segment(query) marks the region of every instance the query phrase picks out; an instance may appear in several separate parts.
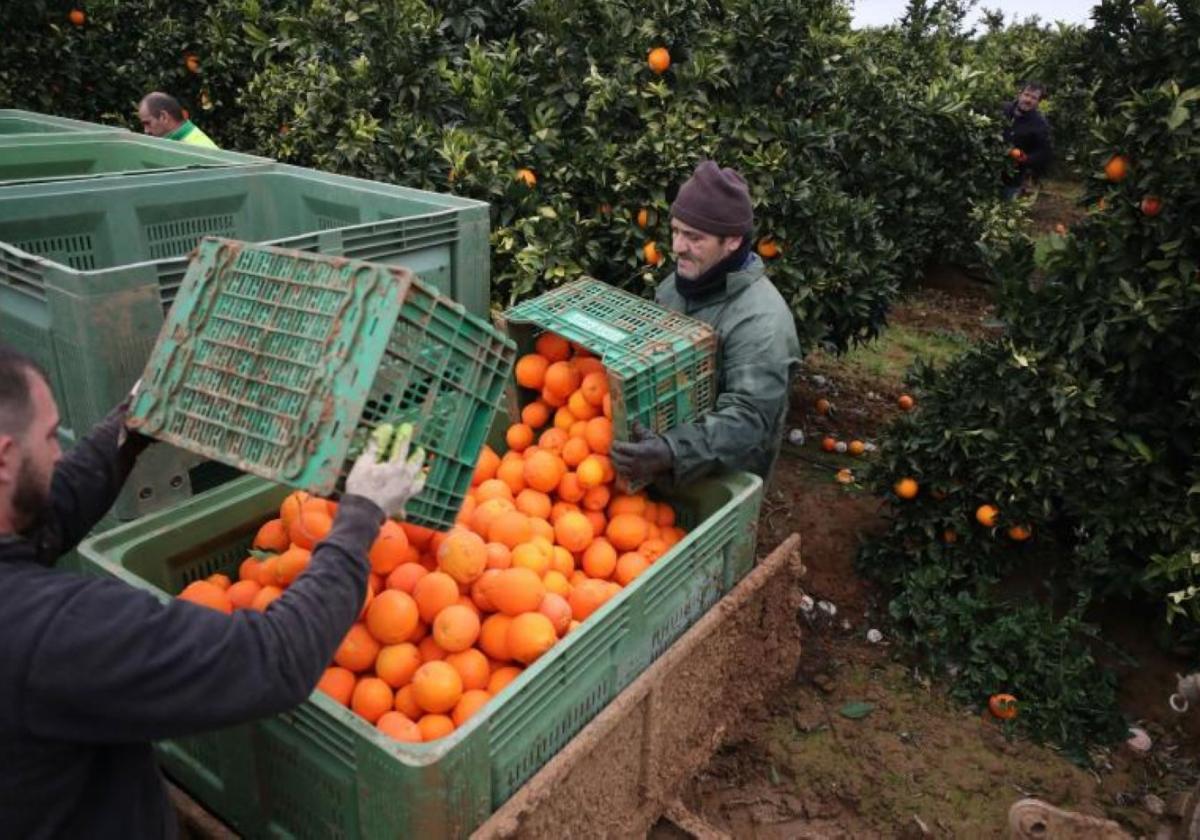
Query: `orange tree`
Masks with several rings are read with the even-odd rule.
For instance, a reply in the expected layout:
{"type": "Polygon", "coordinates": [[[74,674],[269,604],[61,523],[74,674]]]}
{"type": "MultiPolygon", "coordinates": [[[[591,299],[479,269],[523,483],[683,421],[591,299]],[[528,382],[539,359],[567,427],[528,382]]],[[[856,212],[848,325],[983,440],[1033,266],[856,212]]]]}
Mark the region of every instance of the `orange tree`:
{"type": "Polygon", "coordinates": [[[973,256],[1004,160],[991,107],[977,107],[986,74],[957,67],[950,50],[934,53],[924,24],[901,37],[853,32],[842,0],[797,3],[786,0],[562,0],[515,4],[453,0],[212,0],[87,0],[87,24],[77,28],[65,18],[70,4],[36,1],[0,10],[0,23],[18,50],[0,69],[0,94],[13,103],[75,116],[132,122],[136,99],[149,88],[178,92],[204,128],[225,145],[305,165],[476,197],[493,204],[493,286],[498,306],[584,273],[646,292],[669,266],[649,264],[646,256],[670,252],[667,213],[674,190],[704,155],[741,168],[753,184],[761,235],[775,245],[772,275],[792,305],[804,342],[843,348],[878,333],[897,288],[935,258],[973,256]],[[653,47],[670,52],[665,71],[646,62],[653,47]]]}
{"type": "Polygon", "coordinates": [[[1181,618],[1173,627],[1175,642],[1195,640],[1194,565],[1189,562],[1200,530],[1200,456],[1200,233],[1194,224],[1200,209],[1200,21],[1180,3],[1141,4],[1123,41],[1139,46],[1112,63],[1114,78],[1133,82],[1134,92],[1117,103],[1096,130],[1085,200],[1091,212],[1065,236],[1053,236],[1038,248],[1038,282],[1013,272],[1000,303],[1006,334],[936,371],[920,366],[912,373],[920,408],[889,429],[872,480],[883,493],[900,477],[913,476],[922,488],[914,500],[894,499],[890,531],[864,548],[860,566],[892,587],[891,614],[920,654],[956,675],[955,688],[963,698],[981,704],[994,692],[1013,693],[1021,699],[1019,722],[1035,735],[1078,750],[1091,741],[1117,738],[1123,731],[1111,676],[1097,664],[1099,638],[1088,611],[1117,596],[1160,609],[1169,592],[1181,618]],[[981,525],[975,511],[985,503],[1000,509],[996,525],[981,525]],[[1127,160],[1127,167],[1106,166],[1116,154],[1127,160]]]}

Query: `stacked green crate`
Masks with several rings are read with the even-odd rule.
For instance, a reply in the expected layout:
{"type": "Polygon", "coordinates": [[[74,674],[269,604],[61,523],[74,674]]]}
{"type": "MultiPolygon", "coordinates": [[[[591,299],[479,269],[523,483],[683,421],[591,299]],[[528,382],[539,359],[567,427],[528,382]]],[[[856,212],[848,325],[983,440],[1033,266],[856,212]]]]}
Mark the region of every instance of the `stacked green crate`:
{"type": "MultiPolygon", "coordinates": [[[[0,186],[0,339],[30,351],[49,373],[68,438],[82,434],[116,404],[139,377],[182,282],[190,253],[204,235],[273,243],[300,250],[404,266],[437,291],[485,318],[489,309],[488,206],[480,202],[277,164],[0,186]]],[[[188,468],[196,463],[171,447],[154,447],[139,466],[115,514],[125,520],[178,502],[190,495],[188,468]]]]}
{"type": "Polygon", "coordinates": [[[62,133],[101,132],[128,132],[123,128],[93,123],[62,117],[15,109],[0,109],[0,137],[11,135],[49,135],[62,133]]]}

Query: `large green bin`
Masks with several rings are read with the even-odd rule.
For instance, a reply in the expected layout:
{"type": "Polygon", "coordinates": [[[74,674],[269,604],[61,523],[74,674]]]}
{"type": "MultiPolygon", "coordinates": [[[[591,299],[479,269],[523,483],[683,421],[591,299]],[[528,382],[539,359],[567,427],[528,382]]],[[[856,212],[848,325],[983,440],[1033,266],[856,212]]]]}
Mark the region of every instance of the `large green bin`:
{"type": "Polygon", "coordinates": [[[264,164],[272,162],[264,158],[223,150],[208,149],[168,140],[124,132],[108,132],[95,134],[21,135],[0,136],[0,185],[66,179],[78,179],[158,171],[264,164]]]}
{"type": "MultiPolygon", "coordinates": [[[[0,186],[0,339],[28,351],[47,370],[63,419],[64,433],[77,438],[117,403],[141,374],[186,270],[188,255],[202,237],[211,235],[404,266],[475,315],[488,316],[490,279],[488,206],[482,202],[276,164],[0,186]]],[[[187,468],[195,462],[171,447],[155,447],[139,466],[115,513],[124,520],[176,503],[190,495],[187,468]]]]}
{"type": "MultiPolygon", "coordinates": [[[[191,794],[245,836],[373,838],[411,837],[426,840],[468,836],[752,568],[762,484],[753,474],[737,473],[693,483],[671,499],[688,534],[634,581],[545,654],[453,734],[428,744],[399,744],[319,691],[294,711],[267,720],[159,744],[159,757],[167,772],[191,794]]],[[[234,577],[259,525],[275,515],[289,489],[247,476],[203,494],[170,511],[155,513],[86,541],[80,549],[86,571],[112,576],[167,599],[192,581],[220,572],[234,577]]]]}
{"type": "Polygon", "coordinates": [[[92,123],[63,117],[16,109],[0,109],[0,137],[8,135],[48,135],[66,132],[127,132],[126,128],[92,123]]]}

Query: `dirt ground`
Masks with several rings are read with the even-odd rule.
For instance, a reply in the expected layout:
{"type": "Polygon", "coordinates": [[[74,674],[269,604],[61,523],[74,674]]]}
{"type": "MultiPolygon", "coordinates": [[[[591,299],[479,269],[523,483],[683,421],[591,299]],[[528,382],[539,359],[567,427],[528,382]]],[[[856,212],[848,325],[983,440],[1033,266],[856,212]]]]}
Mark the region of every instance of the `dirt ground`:
{"type": "MultiPolygon", "coordinates": [[[[1192,664],[1171,659],[1154,645],[1145,631],[1145,618],[1117,608],[1103,620],[1107,636],[1133,657],[1120,668],[1122,702],[1130,722],[1145,727],[1154,742],[1150,754],[1138,755],[1122,745],[1094,753],[1093,767],[1084,769],[1051,750],[1017,738],[991,717],[948,700],[941,686],[922,677],[888,641],[884,599],[854,574],[853,562],[860,540],[882,527],[880,500],[835,483],[833,474],[856,459],[822,452],[818,443],[824,434],[870,441],[896,412],[906,350],[901,341],[856,358],[810,357],[794,393],[791,426],[805,431],[805,444],[785,446],[776,480],[766,497],[759,529],[759,548],[765,552],[793,531],[801,533],[807,595],[836,606],[836,615],[797,623],[806,641],[792,681],[767,707],[740,710],[739,734],[682,793],[683,804],[713,827],[740,838],[1007,837],[1007,811],[1014,801],[1030,795],[1065,808],[1118,821],[1133,836],[1153,837],[1171,818],[1155,814],[1200,778],[1200,715],[1175,715],[1165,704],[1176,674],[1192,664]],[[832,412],[820,416],[813,407],[820,396],[832,402],[832,412]],[[873,644],[866,637],[872,627],[883,631],[883,641],[873,644]]],[[[952,270],[937,270],[896,308],[889,329],[912,335],[915,348],[936,353],[979,340],[995,332],[989,287],[952,270]]],[[[1058,184],[1034,213],[1040,231],[1073,217],[1068,188],[1058,184]]],[[[664,821],[649,834],[657,840],[683,835],[664,821]]]]}

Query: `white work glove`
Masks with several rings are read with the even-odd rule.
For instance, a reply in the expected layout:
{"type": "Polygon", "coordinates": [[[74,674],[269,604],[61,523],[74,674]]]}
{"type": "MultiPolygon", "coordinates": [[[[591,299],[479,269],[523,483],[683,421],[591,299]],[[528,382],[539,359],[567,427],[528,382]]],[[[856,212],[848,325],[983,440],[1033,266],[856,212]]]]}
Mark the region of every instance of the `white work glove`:
{"type": "Polygon", "coordinates": [[[391,450],[390,457],[380,461],[381,445],[375,436],[371,437],[364,451],[356,461],[347,477],[345,485],[346,493],[360,496],[374,502],[388,518],[401,516],[408,501],[421,492],[425,484],[424,464],[426,453],[420,446],[410,457],[409,452],[413,430],[411,424],[404,424],[396,433],[390,444],[391,450]]]}

